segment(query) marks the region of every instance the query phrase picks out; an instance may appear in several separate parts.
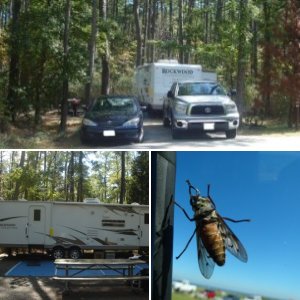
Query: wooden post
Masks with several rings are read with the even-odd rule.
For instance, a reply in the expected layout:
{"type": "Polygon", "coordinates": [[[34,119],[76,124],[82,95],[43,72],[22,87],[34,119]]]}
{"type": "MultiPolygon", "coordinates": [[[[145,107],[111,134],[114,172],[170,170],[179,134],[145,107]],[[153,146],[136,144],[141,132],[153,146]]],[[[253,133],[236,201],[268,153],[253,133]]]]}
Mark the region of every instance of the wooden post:
{"type": "Polygon", "coordinates": [[[151,161],[152,168],[151,183],[152,181],[151,197],[152,211],[151,218],[152,258],[152,300],[171,300],[172,284],[172,270],[173,248],[173,229],[174,207],[173,203],[171,201],[174,195],[175,189],[176,157],[176,152],[152,152],[151,161]]]}

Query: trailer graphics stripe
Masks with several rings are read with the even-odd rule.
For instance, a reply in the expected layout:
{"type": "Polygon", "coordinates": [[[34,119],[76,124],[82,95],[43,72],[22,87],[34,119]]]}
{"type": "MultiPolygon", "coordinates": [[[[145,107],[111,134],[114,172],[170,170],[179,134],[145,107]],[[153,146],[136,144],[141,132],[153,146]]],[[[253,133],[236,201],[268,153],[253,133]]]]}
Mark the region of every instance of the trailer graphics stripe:
{"type": "Polygon", "coordinates": [[[138,235],[137,232],[137,230],[133,229],[106,229],[90,227],[87,227],[87,228],[99,230],[103,231],[107,231],[121,234],[126,235],[138,235]]]}
{"type": "Polygon", "coordinates": [[[56,244],[67,245],[86,245],[83,241],[79,239],[72,235],[71,235],[74,239],[67,238],[55,236],[51,236],[47,234],[45,235],[55,240],[56,244]]]}
{"type": "Polygon", "coordinates": [[[99,238],[94,238],[92,239],[102,244],[103,245],[117,245],[119,244],[112,242],[107,241],[109,240],[103,240],[99,238]]]}
{"type": "Polygon", "coordinates": [[[27,216],[15,216],[13,217],[12,217],[0,219],[0,222],[4,222],[10,220],[20,218],[27,218],[27,216]]]}

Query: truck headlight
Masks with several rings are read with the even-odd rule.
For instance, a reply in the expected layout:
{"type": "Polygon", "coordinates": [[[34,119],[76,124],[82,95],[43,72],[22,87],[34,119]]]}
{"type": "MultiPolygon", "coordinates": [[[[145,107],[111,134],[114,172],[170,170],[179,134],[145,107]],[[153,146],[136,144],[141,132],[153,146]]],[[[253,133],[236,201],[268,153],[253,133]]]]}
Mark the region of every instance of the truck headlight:
{"type": "Polygon", "coordinates": [[[83,125],[88,126],[97,126],[97,123],[96,123],[89,119],[85,118],[83,120],[83,125]]]}
{"type": "Polygon", "coordinates": [[[123,122],[123,127],[137,127],[140,121],[140,118],[139,117],[135,117],[135,118],[129,120],[124,123],[123,122]]]}
{"type": "Polygon", "coordinates": [[[187,109],[188,105],[185,103],[180,101],[176,101],[174,107],[174,111],[175,109],[176,113],[181,114],[186,114],[187,109]]]}
{"type": "Polygon", "coordinates": [[[228,103],[230,104],[225,104],[225,109],[228,115],[229,112],[230,113],[234,113],[238,112],[237,107],[235,103],[228,103]]]}

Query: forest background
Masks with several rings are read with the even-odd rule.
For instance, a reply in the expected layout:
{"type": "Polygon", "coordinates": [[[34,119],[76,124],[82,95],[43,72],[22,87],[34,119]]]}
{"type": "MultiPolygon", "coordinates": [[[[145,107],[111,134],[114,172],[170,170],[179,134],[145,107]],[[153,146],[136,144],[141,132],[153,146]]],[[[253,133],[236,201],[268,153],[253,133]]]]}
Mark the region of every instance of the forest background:
{"type": "Polygon", "coordinates": [[[0,196],[2,200],[16,200],[21,199],[47,201],[69,201],[82,202],[84,198],[98,198],[101,202],[108,203],[120,203],[129,204],[134,203],[145,204],[149,205],[149,156],[148,152],[122,151],[111,152],[81,151],[0,151],[0,196]]]}
{"type": "Polygon", "coordinates": [[[87,106],[95,95],[113,93],[134,93],[133,81],[135,68],[140,65],[162,59],[177,59],[181,63],[201,64],[205,70],[212,70],[217,72],[219,79],[228,89],[237,89],[236,101],[240,111],[245,117],[250,111],[293,128],[299,110],[300,64],[300,2],[296,0],[147,0],[95,0],[89,1],[75,0],[0,0],[0,132],[7,132],[25,116],[27,121],[22,123],[23,127],[40,128],[43,115],[50,110],[60,108],[59,132],[63,134],[67,128],[68,98],[79,97],[87,106]]]}

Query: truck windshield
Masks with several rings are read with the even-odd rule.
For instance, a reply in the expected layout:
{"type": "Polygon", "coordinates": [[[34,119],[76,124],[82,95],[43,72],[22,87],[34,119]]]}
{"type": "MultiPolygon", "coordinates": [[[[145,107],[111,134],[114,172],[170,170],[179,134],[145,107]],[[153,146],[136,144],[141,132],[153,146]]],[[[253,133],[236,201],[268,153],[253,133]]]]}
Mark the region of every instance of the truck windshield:
{"type": "Polygon", "coordinates": [[[226,95],[226,93],[222,86],[214,82],[188,82],[184,83],[179,83],[179,87],[178,94],[179,96],[188,95],[226,95]]]}

